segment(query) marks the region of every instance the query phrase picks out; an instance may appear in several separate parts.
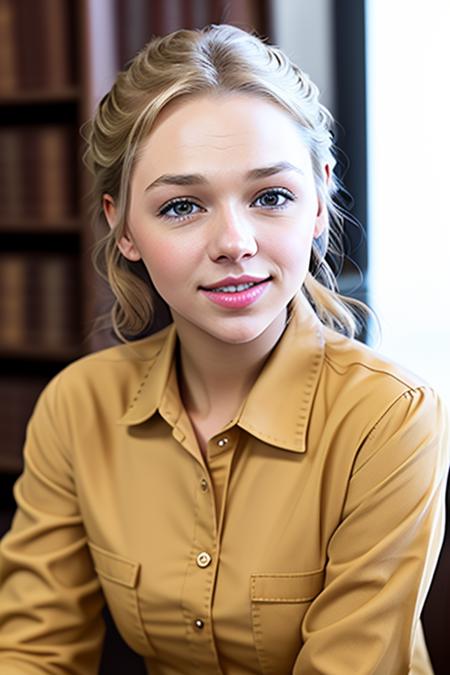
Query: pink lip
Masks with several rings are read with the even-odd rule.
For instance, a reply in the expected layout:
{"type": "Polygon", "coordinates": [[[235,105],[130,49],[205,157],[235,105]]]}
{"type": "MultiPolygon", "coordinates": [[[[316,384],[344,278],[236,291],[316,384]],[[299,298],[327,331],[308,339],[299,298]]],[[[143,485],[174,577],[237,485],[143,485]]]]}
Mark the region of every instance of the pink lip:
{"type": "Polygon", "coordinates": [[[209,290],[220,287],[230,285],[239,285],[239,284],[252,282],[255,283],[259,283],[268,278],[266,277],[256,277],[248,275],[241,275],[243,276],[235,277],[229,276],[218,281],[212,284],[207,287],[201,287],[201,290],[209,290]]]}
{"type": "MultiPolygon", "coordinates": [[[[216,304],[231,309],[237,309],[249,306],[258,300],[269,287],[270,279],[250,288],[239,292],[231,293],[213,291],[206,289],[200,289],[203,294],[210,300],[216,304]]],[[[226,283],[222,282],[214,287],[225,285],[241,283],[245,283],[249,281],[257,281],[254,279],[241,277],[237,283],[237,280],[229,281],[226,283]]]]}

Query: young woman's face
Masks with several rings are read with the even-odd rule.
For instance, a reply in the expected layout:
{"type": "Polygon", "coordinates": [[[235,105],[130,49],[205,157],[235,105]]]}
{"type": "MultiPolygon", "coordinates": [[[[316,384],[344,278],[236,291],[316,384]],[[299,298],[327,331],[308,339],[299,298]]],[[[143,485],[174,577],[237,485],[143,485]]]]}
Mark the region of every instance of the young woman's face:
{"type": "MultiPolygon", "coordinates": [[[[276,322],[284,321],[287,305],[301,286],[307,273],[313,237],[320,236],[326,223],[326,214],[317,197],[309,152],[294,121],[277,105],[252,95],[235,94],[192,97],[172,103],[161,115],[143,147],[131,180],[128,231],[118,244],[122,252],[130,260],[143,260],[157,290],[171,308],[174,320],[228,343],[244,343],[255,339],[276,322]]],[[[114,218],[114,206],[106,198],[105,209],[111,223],[114,218]]]]}

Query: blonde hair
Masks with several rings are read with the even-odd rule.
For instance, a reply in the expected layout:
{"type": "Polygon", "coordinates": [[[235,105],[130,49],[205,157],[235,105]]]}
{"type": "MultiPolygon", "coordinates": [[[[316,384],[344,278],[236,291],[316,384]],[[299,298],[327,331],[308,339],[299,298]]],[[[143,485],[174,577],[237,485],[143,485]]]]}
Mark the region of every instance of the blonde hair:
{"type": "Polygon", "coordinates": [[[142,263],[129,262],[119,251],[117,243],[124,232],[128,209],[130,181],[142,142],[148,135],[157,117],[168,103],[182,96],[212,92],[245,92],[262,97],[278,104],[295,119],[309,149],[318,197],[327,208],[330,226],[313,244],[310,266],[302,289],[324,324],[353,338],[360,327],[359,314],[369,311],[362,302],[339,295],[334,274],[325,258],[328,250],[341,255],[342,225],[347,214],[337,203],[340,182],[333,171],[327,183],[323,168],[326,163],[333,170],[336,165],[332,132],[334,121],[330,113],[319,101],[319,88],[280,49],[266,44],[255,36],[230,25],[212,25],[200,30],[180,30],[165,36],[152,39],[118,76],[111,90],[101,101],[95,115],[84,130],[87,147],[84,159],[93,176],[94,220],[108,232],[97,244],[94,254],[95,267],[109,283],[115,298],[111,314],[114,333],[123,341],[141,335],[151,324],[154,317],[154,300],[159,298],[142,263]],[[111,231],[107,225],[102,205],[102,197],[106,193],[112,196],[117,207],[117,223],[111,231]]]}

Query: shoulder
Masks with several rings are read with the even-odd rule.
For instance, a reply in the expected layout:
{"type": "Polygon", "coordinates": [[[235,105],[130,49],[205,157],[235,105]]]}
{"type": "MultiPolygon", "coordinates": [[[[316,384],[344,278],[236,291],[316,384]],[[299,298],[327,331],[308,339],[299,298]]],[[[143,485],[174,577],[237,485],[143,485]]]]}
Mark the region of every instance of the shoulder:
{"type": "Polygon", "coordinates": [[[169,327],[152,336],[137,341],[111,347],[85,356],[69,364],[48,383],[38,400],[37,409],[44,407],[49,408],[53,414],[64,414],[82,420],[84,414],[87,420],[93,413],[108,408],[112,414],[119,416],[123,413],[131,397],[133,397],[140,384],[157,358],[166,341],[169,327]]]}
{"type": "Polygon", "coordinates": [[[415,412],[426,425],[434,423],[437,415],[441,418],[445,417],[445,409],[437,392],[422,378],[401,365],[385,357],[370,347],[352,339],[340,335],[329,329],[325,329],[324,358],[321,385],[326,395],[327,413],[340,419],[352,420],[352,426],[360,431],[362,437],[369,433],[384,417],[407,416],[415,412]]]}
{"type": "Polygon", "coordinates": [[[330,446],[338,451],[342,468],[345,463],[344,457],[348,457],[348,464],[354,472],[366,464],[370,468],[370,458],[380,451],[386,471],[390,465],[396,467],[418,452],[427,454],[431,466],[439,466],[441,476],[447,472],[449,459],[448,428],[448,416],[445,404],[435,389],[419,376],[362,343],[339,335],[331,330],[325,329],[323,365],[312,413],[311,424],[314,437],[328,440],[330,446]]]}
{"type": "Polygon", "coordinates": [[[111,380],[117,383],[124,379],[128,382],[132,382],[135,378],[139,379],[141,376],[156,359],[166,340],[170,328],[166,328],[152,336],[133,342],[118,345],[90,354],[75,361],[65,368],[59,375],[60,380],[67,386],[72,386],[78,383],[82,385],[90,384],[94,385],[100,381],[104,385],[111,380]]]}
{"type": "Polygon", "coordinates": [[[166,340],[170,327],[168,327],[151,336],[132,342],[117,345],[87,355],[69,364],[60,374],[65,378],[75,378],[88,376],[93,373],[115,370],[119,371],[123,370],[128,371],[139,370],[156,359],[166,340]]]}
{"type": "Polygon", "coordinates": [[[325,336],[324,359],[324,364],[326,368],[335,373],[337,379],[342,382],[346,379],[352,380],[353,385],[357,382],[374,384],[378,382],[386,387],[399,392],[420,387],[428,386],[426,381],[421,377],[400,364],[384,356],[369,346],[358,341],[341,335],[327,328],[323,331],[325,336]]]}

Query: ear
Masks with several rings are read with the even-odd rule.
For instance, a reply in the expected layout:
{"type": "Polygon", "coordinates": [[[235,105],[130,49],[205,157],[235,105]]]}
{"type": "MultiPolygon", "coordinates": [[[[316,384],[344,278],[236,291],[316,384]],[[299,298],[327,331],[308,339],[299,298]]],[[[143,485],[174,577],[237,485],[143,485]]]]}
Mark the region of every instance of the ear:
{"type": "MultiPolygon", "coordinates": [[[[323,232],[327,230],[329,225],[329,217],[328,210],[323,200],[319,199],[318,202],[318,208],[314,230],[314,234],[313,235],[315,239],[321,236],[323,232]]],[[[331,170],[329,164],[324,164],[324,176],[326,185],[328,186],[330,182],[331,178],[331,170]]]]}
{"type": "Polygon", "coordinates": [[[319,205],[314,227],[313,237],[316,239],[320,237],[328,227],[329,223],[328,211],[326,207],[323,202],[319,199],[319,205]]]}
{"type": "MultiPolygon", "coordinates": [[[[133,241],[129,233],[125,231],[122,237],[119,238],[117,242],[117,246],[124,257],[129,260],[135,262],[141,259],[141,255],[136,245],[133,241]]],[[[103,209],[105,216],[110,228],[113,230],[117,223],[117,208],[112,197],[108,194],[104,194],[102,202],[103,209]]]]}

